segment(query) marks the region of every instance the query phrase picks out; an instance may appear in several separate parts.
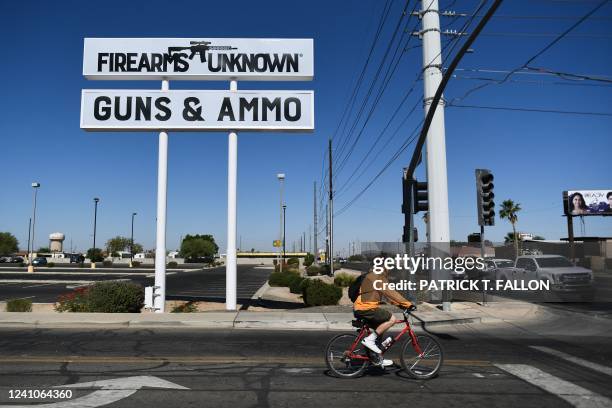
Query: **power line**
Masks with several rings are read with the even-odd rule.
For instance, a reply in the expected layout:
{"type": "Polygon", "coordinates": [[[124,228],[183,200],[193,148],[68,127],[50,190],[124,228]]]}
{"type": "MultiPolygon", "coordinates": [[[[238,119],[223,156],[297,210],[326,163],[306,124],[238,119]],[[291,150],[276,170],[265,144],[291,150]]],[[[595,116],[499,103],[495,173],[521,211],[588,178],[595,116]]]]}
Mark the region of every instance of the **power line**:
{"type": "MultiPolygon", "coordinates": [[[[368,151],[358,163],[357,167],[351,174],[339,192],[348,188],[350,180],[354,177],[361,166],[363,166],[366,160],[380,140],[397,114],[399,110],[415,87],[422,76],[422,72],[419,72],[413,83],[412,87],[404,97],[387,123],[384,128],[368,151]]],[[[471,16],[471,18],[466,21],[461,29],[463,31],[470,25],[473,20],[475,15],[480,11],[486,2],[486,0],[482,0],[471,16]]],[[[412,113],[416,107],[415,105],[410,112],[381,150],[376,154],[376,159],[382,151],[395,136],[397,132],[412,113]]],[[[458,41],[459,37],[454,37],[451,41],[444,45],[440,52],[441,53],[445,51],[448,47],[452,45],[451,50],[452,51],[458,41]]],[[[374,161],[371,161],[360,174],[357,179],[359,179],[364,173],[367,168],[369,168],[374,161]]],[[[359,136],[361,135],[367,123],[367,120],[362,127],[359,136]]],[[[346,164],[347,156],[342,163],[342,165],[346,164]]],[[[404,47],[404,51],[407,49],[408,41],[404,47]]],[[[432,61],[440,55],[438,53],[432,60],[432,61]]],[[[415,30],[419,23],[418,21],[414,28],[415,30]]]]}
{"type": "MultiPolygon", "coordinates": [[[[406,15],[406,13],[410,0],[406,0],[403,9],[384,54],[368,90],[367,94],[365,96],[357,114],[344,141],[338,147],[336,160],[340,162],[337,169],[340,169],[343,165],[343,164],[350,155],[360,138],[361,134],[357,135],[348,152],[345,158],[341,159],[343,153],[351,138],[350,136],[353,132],[361,119],[362,115],[377,82],[385,62],[401,26],[401,22],[406,15]]],[[[370,112],[370,116],[377,103],[377,100],[373,105],[373,107],[370,112]]],[[[369,120],[369,116],[365,121],[369,120]]],[[[402,36],[399,41],[401,42],[402,36]]]]}
{"type": "Polygon", "coordinates": [[[602,112],[578,111],[568,111],[551,109],[539,108],[510,107],[475,105],[471,105],[449,104],[448,107],[457,107],[462,108],[481,109],[496,110],[529,112],[546,113],[566,114],[571,115],[580,115],[603,116],[612,116],[612,113],[602,112]]]}
{"type": "MultiPolygon", "coordinates": [[[[394,54],[388,67],[384,77],[383,82],[371,106],[366,118],[361,127],[351,147],[338,166],[336,173],[336,175],[339,175],[341,171],[348,162],[349,157],[351,156],[357,143],[363,134],[364,131],[375,111],[395,72],[405,52],[405,47],[410,41],[411,37],[409,36],[406,43],[403,47],[401,41],[407,30],[406,29],[410,21],[410,16],[405,25],[404,33],[399,41],[394,54]],[[395,64],[392,63],[399,50],[401,50],[395,64]]],[[[415,1],[415,5],[412,12],[416,9],[418,2],[415,1]]],[[[381,67],[384,62],[384,58],[381,63],[381,67]]],[[[355,126],[358,122],[358,118],[355,123],[355,126]]],[[[404,99],[399,105],[403,104],[404,99]]],[[[338,153],[340,156],[341,152],[338,153]]],[[[353,128],[351,132],[355,129],[353,128]]]]}
{"type": "MultiPolygon", "coordinates": [[[[566,36],[597,11],[604,5],[610,1],[608,0],[604,0],[584,15],[577,21],[561,33],[547,45],[531,57],[524,63],[520,66],[512,70],[502,79],[496,82],[496,84],[501,84],[509,80],[509,78],[517,72],[527,68],[533,61],[546,52],[562,39],[566,36]]],[[[469,90],[460,98],[454,98],[452,102],[461,101],[466,98],[471,94],[494,83],[492,82],[487,82],[487,83],[480,85],[469,90]]]]}

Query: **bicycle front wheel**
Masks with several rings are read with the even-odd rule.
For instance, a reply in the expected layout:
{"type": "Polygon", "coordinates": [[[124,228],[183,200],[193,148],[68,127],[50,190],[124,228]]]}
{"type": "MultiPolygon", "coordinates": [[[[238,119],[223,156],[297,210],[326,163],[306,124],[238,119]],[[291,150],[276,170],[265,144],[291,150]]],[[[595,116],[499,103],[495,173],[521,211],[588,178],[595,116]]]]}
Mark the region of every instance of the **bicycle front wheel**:
{"type": "Polygon", "coordinates": [[[416,352],[411,340],[409,338],[403,345],[401,356],[401,363],[402,367],[407,374],[416,379],[429,379],[437,376],[443,362],[443,349],[439,342],[433,337],[427,334],[420,334],[415,336],[422,352],[420,354],[416,352]]]}
{"type": "Polygon", "coordinates": [[[365,370],[368,364],[368,360],[364,358],[367,354],[364,346],[359,343],[351,353],[350,350],[358,337],[354,334],[339,334],[331,339],[326,346],[325,355],[326,364],[331,373],[335,376],[341,378],[352,378],[360,376],[365,370]]]}

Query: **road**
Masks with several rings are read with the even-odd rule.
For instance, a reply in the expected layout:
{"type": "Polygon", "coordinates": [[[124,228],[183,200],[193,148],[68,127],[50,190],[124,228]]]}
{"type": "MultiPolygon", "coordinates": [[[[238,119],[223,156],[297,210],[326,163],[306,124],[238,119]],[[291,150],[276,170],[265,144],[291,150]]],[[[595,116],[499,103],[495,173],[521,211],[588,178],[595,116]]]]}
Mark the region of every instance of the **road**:
{"type": "MultiPolygon", "coordinates": [[[[134,387],[128,396],[107,406],[112,408],[138,406],[211,407],[370,407],[379,406],[454,407],[473,406],[560,408],[574,406],[583,407],[612,406],[612,350],[609,346],[611,321],[604,319],[599,324],[583,319],[561,318],[557,321],[549,322],[545,325],[489,324],[458,325],[432,330],[443,344],[446,360],[439,377],[428,381],[419,381],[408,378],[398,369],[370,370],[362,378],[346,380],[329,377],[324,365],[322,352],[332,333],[308,331],[219,330],[137,330],[133,329],[93,330],[54,329],[50,330],[0,329],[0,405],[36,403],[43,400],[9,400],[9,389],[47,389],[59,385],[142,376],[153,376],[187,389],[176,390],[134,387]]],[[[100,387],[90,386],[86,389],[75,388],[72,399],[86,397],[100,387]]],[[[397,360],[397,350],[390,356],[397,360]]]]}
{"type": "MultiPolygon", "coordinates": [[[[99,272],[75,269],[71,271],[58,271],[45,269],[44,273],[11,272],[2,268],[0,275],[0,302],[12,298],[30,298],[34,302],[55,302],[59,295],[70,291],[75,287],[80,286],[92,281],[107,280],[128,280],[146,286],[154,285],[154,270],[136,271],[127,269],[99,272]]],[[[175,270],[167,272],[167,299],[219,301],[225,300],[225,267],[217,267],[212,269],[182,270],[175,270]]],[[[238,301],[249,299],[265,282],[272,269],[251,265],[239,265],[237,274],[238,284],[238,301]]]]}

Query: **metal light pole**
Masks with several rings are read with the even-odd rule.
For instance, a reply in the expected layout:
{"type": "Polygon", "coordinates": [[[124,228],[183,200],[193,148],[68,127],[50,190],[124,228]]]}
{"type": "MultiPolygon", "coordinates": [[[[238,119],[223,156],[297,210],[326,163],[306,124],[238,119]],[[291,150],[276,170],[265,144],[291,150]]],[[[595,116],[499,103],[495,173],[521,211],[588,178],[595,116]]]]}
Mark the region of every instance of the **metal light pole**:
{"type": "Polygon", "coordinates": [[[29,250],[28,255],[29,263],[28,268],[28,272],[35,272],[32,263],[32,255],[34,246],[35,230],[36,215],[37,195],[37,191],[41,184],[37,182],[33,182],[31,185],[33,189],[34,194],[33,195],[33,208],[32,227],[32,231],[31,250],[29,250]]]}
{"type": "Polygon", "coordinates": [[[97,212],[98,202],[101,200],[97,197],[96,197],[92,200],[94,200],[94,221],[93,242],[93,246],[91,260],[91,268],[94,269],[96,268],[95,260],[96,252],[96,238],[97,216],[97,212]]]}
{"type": "MultiPolygon", "coordinates": [[[[280,230],[279,234],[279,238],[283,246],[283,257],[284,255],[284,243],[283,222],[284,218],[283,213],[283,205],[284,207],[283,198],[283,194],[285,174],[283,173],[276,174],[280,184],[280,222],[279,226],[280,230]]],[[[283,270],[283,262],[285,260],[280,258],[281,250],[279,246],[279,269],[281,273],[283,270]]]]}
{"type": "Polygon", "coordinates": [[[134,253],[133,255],[134,237],[134,217],[138,214],[135,212],[132,213],[131,222],[131,234],[130,253],[130,266],[131,268],[133,263],[133,259],[134,253]]]}
{"type": "Polygon", "coordinates": [[[283,260],[284,262],[286,251],[286,244],[285,240],[286,226],[286,205],[282,205],[283,225],[282,240],[283,256],[283,260]]]}

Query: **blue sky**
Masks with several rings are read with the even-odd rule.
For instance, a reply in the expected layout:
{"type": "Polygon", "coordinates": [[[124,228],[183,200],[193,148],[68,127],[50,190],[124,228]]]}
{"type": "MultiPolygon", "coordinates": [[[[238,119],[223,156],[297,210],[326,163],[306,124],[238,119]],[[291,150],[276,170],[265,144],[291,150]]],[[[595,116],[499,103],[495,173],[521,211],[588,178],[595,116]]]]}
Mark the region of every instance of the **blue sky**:
{"type": "MultiPolygon", "coordinates": [[[[333,135],[368,52],[385,2],[372,0],[356,2],[327,1],[295,2],[277,1],[187,2],[115,2],[1,2],[0,26],[3,54],[0,71],[4,80],[0,109],[3,171],[0,192],[0,230],[14,233],[25,248],[32,200],[31,181],[40,181],[35,246],[47,245],[50,232],[65,232],[67,245],[83,250],[91,246],[94,196],[100,197],[97,241],[102,243],[114,235],[129,235],[131,212],[137,212],[135,240],[152,249],[155,239],[157,133],[87,133],[79,129],[80,90],[90,88],[159,88],[159,81],[87,81],[81,76],[83,37],[195,37],[315,38],[315,79],[311,82],[239,82],[240,89],[314,89],[316,130],[310,134],[239,133],[238,233],[245,249],[267,250],[278,234],[278,172],[286,172],[287,238],[288,246],[312,225],[313,180],[320,184],[327,139],[333,135]]],[[[459,239],[476,230],[474,168],[490,168],[495,175],[496,202],[510,197],[522,204],[518,230],[539,234],[554,240],[566,235],[561,199],[563,189],[612,189],[611,131],[612,117],[484,110],[448,107],[446,113],[451,238],[459,239]]],[[[211,233],[225,249],[226,225],[227,135],[223,133],[169,134],[168,249],[177,248],[181,236],[190,233],[211,233]]],[[[597,3],[591,1],[507,0],[459,67],[464,69],[509,70],[522,64],[597,3]],[[554,18],[514,19],[507,16],[545,16],[554,18]]],[[[391,127],[393,132],[416,102],[419,107],[364,174],[346,183],[417,76],[422,62],[420,47],[404,52],[394,76],[355,148],[336,180],[339,191],[335,207],[338,211],[358,193],[383,166],[422,119],[422,85],[419,81],[391,127]]],[[[554,76],[516,75],[508,83],[490,86],[463,99],[462,104],[612,113],[612,87],[592,81],[570,82],[554,76]]],[[[354,205],[337,217],[335,227],[336,248],[345,249],[350,241],[396,241],[402,235],[401,168],[407,165],[413,150],[411,145],[354,205]]],[[[611,77],[611,3],[531,64],[556,71],[611,77]]],[[[396,0],[392,6],[356,101],[359,107],[386,48],[405,2],[396,0]]],[[[464,76],[501,78],[499,74],[459,71],[444,95],[449,101],[482,82],[464,76]]],[[[612,218],[593,217],[584,221],[585,236],[612,236],[612,218]]],[[[225,82],[170,82],[171,89],[227,89],[225,82]]],[[[453,3],[453,10],[471,14],[479,2],[473,0],[441,1],[441,9],[453,3]]],[[[488,229],[489,237],[499,241],[511,228],[507,222],[497,220],[497,226],[488,229]]],[[[442,24],[458,29],[466,19],[443,20],[442,24]]],[[[341,132],[334,137],[336,147],[348,136],[341,132]]],[[[421,44],[417,37],[410,39],[410,47],[421,44]]],[[[576,235],[582,235],[580,221],[576,220],[576,235]]],[[[416,174],[423,178],[423,165],[416,174]]],[[[406,27],[416,27],[413,18],[406,27]]]]}

